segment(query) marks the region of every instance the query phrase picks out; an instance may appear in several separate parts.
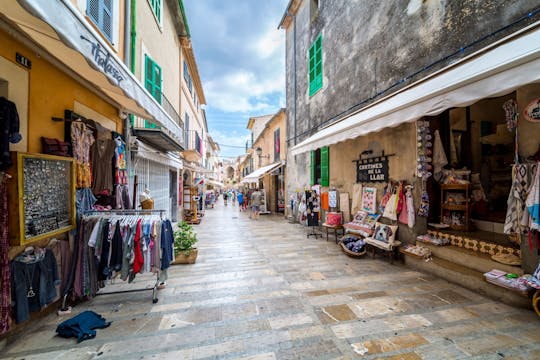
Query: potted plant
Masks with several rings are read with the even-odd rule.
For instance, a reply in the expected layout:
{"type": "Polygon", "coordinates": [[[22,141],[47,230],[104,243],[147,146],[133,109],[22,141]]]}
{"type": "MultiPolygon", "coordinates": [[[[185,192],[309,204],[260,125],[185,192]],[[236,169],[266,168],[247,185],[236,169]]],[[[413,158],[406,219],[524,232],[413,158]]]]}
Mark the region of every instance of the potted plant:
{"type": "Polygon", "coordinates": [[[177,225],[178,229],[174,231],[174,251],[175,259],[174,264],[191,264],[195,263],[198,253],[197,248],[193,246],[198,240],[192,226],[183,221],[177,225]]]}

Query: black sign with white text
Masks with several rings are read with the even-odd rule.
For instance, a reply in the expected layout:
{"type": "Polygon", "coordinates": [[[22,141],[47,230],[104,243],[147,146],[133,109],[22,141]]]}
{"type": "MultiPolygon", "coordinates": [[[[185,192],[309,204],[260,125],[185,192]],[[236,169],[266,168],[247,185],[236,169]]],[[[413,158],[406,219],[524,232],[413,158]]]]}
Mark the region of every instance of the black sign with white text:
{"type": "Polygon", "coordinates": [[[356,183],[377,182],[387,182],[389,178],[388,156],[380,156],[380,157],[376,157],[364,159],[354,160],[356,164],[356,183]]]}

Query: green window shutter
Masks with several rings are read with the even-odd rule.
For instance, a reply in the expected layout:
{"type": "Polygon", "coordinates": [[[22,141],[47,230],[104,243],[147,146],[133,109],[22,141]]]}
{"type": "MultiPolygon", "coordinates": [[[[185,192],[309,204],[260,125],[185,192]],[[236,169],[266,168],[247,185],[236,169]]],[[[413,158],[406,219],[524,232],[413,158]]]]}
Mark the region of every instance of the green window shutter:
{"type": "Polygon", "coordinates": [[[311,176],[310,181],[310,185],[314,185],[315,183],[316,173],[315,175],[316,169],[316,151],[314,150],[313,149],[310,153],[311,161],[310,166],[310,172],[311,176]]]}
{"type": "Polygon", "coordinates": [[[152,9],[156,17],[160,22],[161,20],[161,0],[152,0],[150,1],[152,9]]]}
{"type": "Polygon", "coordinates": [[[321,157],[321,185],[324,186],[329,186],[329,147],[323,147],[320,149],[321,157]]]}
{"type": "Polygon", "coordinates": [[[309,92],[311,96],[323,87],[322,86],[323,73],[322,64],[322,34],[320,34],[310,47],[309,52],[309,92]]]}
{"type": "Polygon", "coordinates": [[[161,68],[147,55],[145,53],[145,87],[156,100],[161,104],[162,74],[161,68]]]}

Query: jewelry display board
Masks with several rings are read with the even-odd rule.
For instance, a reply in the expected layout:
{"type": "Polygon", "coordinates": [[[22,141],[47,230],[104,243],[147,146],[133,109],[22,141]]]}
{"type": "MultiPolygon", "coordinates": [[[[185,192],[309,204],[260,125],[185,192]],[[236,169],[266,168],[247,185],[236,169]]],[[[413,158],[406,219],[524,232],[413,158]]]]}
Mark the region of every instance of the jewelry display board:
{"type": "Polygon", "coordinates": [[[12,153],[13,161],[16,167],[15,180],[11,184],[12,188],[9,192],[10,215],[9,228],[10,244],[15,245],[23,245],[69,231],[75,227],[75,183],[74,162],[72,158],[40,154],[12,153]]]}

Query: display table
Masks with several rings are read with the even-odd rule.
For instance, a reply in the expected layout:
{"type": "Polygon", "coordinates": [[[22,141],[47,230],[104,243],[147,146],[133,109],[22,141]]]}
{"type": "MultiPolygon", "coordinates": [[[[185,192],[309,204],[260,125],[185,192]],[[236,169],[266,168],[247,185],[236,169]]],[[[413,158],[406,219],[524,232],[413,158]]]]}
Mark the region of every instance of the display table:
{"type": "Polygon", "coordinates": [[[342,231],[341,232],[341,235],[344,235],[344,229],[343,225],[332,225],[325,223],[324,223],[321,225],[325,228],[326,232],[326,241],[328,241],[328,235],[329,229],[333,229],[336,243],[338,242],[338,230],[342,231]]]}

